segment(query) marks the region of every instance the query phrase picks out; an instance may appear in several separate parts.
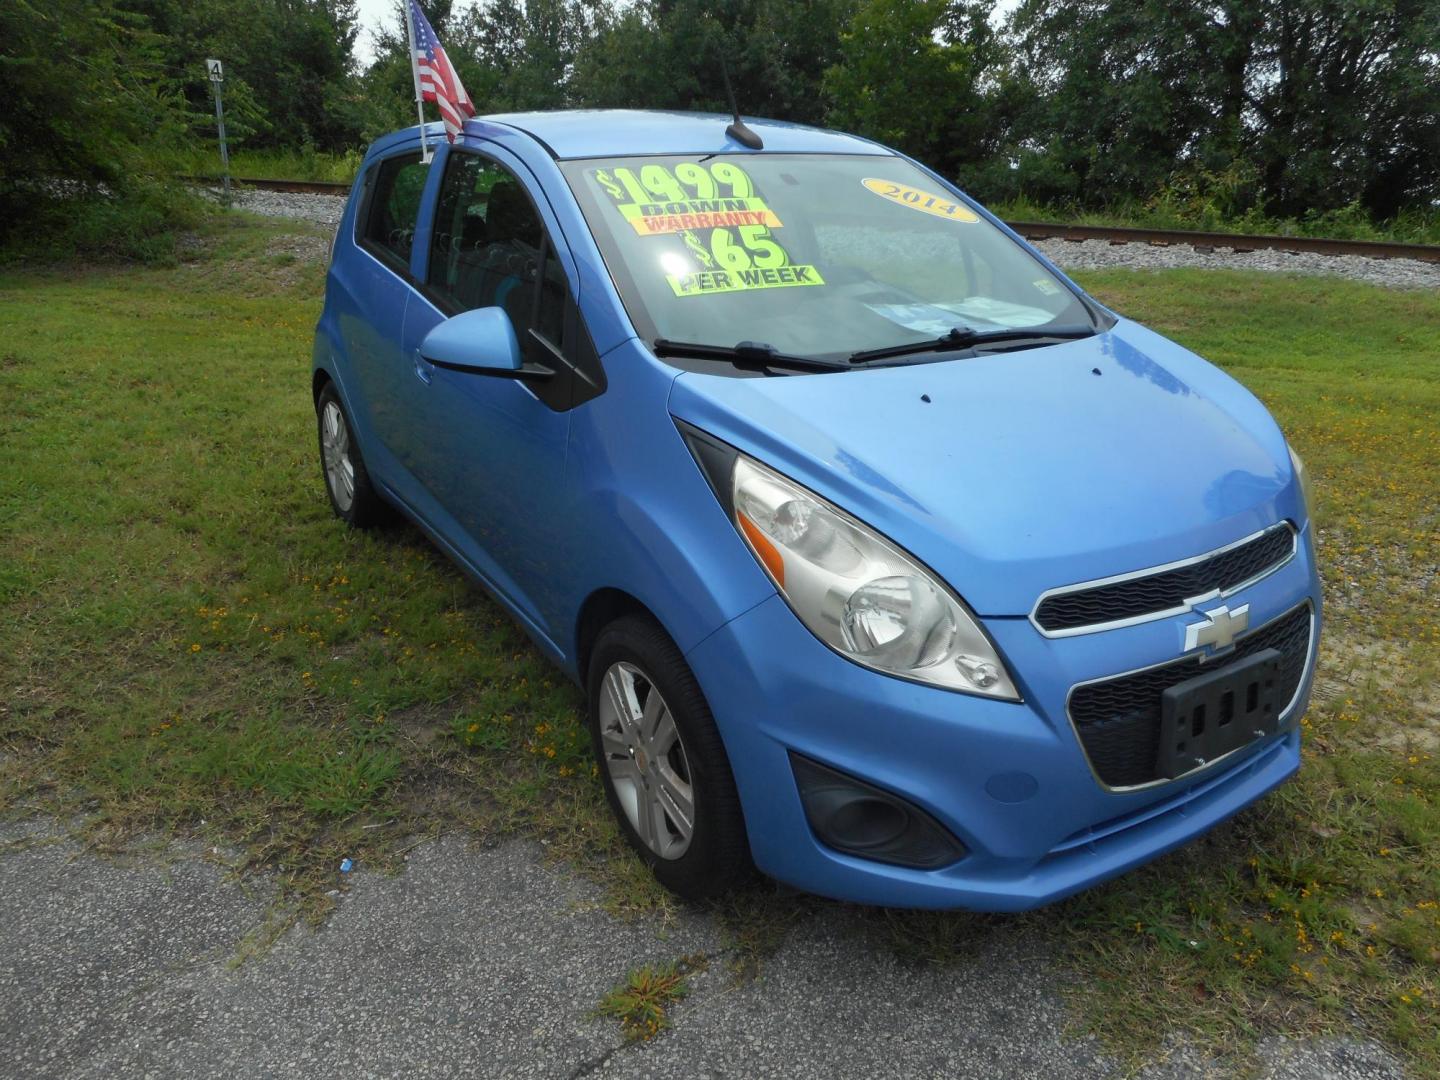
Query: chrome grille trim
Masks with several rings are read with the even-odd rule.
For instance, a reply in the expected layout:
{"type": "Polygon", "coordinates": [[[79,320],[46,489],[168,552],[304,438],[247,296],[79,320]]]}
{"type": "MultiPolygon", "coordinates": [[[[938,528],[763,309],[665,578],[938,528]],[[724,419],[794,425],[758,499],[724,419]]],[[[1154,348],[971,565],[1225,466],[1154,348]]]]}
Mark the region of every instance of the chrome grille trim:
{"type": "Polygon", "coordinates": [[[1119,629],[1188,613],[1203,604],[1234,595],[1278,571],[1293,561],[1298,550],[1299,532],[1290,521],[1284,520],[1230,543],[1195,556],[1138,570],[1049,589],[1039,595],[1027,616],[1036,631],[1048,638],[1062,638],[1119,629]],[[1161,610],[1118,619],[1055,630],[1046,629],[1039,620],[1040,607],[1052,597],[1088,591],[1116,584],[1164,574],[1210,560],[1251,543],[1281,529],[1289,530],[1291,539],[1290,550],[1284,557],[1247,579],[1225,589],[1214,589],[1193,597],[1188,597],[1180,604],[1161,610]]]}

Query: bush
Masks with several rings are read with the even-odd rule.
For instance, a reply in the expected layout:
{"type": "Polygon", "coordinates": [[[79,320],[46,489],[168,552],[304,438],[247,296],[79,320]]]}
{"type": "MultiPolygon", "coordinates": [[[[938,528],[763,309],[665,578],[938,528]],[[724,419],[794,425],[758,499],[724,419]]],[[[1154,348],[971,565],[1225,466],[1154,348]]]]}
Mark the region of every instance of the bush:
{"type": "MultiPolygon", "coordinates": [[[[230,148],[230,169],[232,177],[320,181],[350,183],[357,173],[363,156],[363,148],[354,148],[341,152],[327,152],[308,147],[297,149],[254,149],[236,146],[232,140],[230,148]]],[[[191,139],[182,145],[147,151],[146,165],[155,172],[179,176],[218,176],[221,168],[218,150],[212,131],[202,140],[191,139]]]]}
{"type": "Polygon", "coordinates": [[[61,262],[78,258],[100,261],[133,261],[161,265],[175,261],[179,233],[198,226],[215,207],[200,195],[176,184],[149,179],[136,179],[114,190],[96,186],[56,185],[49,191],[34,190],[21,223],[7,234],[0,250],[0,264],[61,262]]]}

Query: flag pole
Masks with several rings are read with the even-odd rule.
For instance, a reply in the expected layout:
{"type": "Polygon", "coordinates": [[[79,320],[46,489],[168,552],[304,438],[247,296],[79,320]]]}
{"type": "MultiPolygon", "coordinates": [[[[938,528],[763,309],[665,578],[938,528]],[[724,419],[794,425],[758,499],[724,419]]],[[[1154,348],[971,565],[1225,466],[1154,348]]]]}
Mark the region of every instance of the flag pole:
{"type": "Polygon", "coordinates": [[[429,163],[432,157],[427,140],[419,73],[416,58],[416,39],[412,14],[412,0],[405,0],[405,14],[409,56],[412,74],[422,150],[422,162],[429,163]]]}

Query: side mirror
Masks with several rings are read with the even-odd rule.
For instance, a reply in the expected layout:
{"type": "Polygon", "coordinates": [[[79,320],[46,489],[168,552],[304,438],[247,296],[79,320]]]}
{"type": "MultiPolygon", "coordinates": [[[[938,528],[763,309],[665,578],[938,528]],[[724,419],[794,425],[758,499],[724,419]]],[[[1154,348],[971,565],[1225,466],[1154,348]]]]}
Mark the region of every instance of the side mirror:
{"type": "Polygon", "coordinates": [[[520,348],[512,322],[503,308],[497,306],[470,310],[456,315],[436,325],[422,340],[419,351],[422,357],[438,367],[475,374],[517,378],[547,378],[554,374],[549,369],[523,363],[520,348]]]}

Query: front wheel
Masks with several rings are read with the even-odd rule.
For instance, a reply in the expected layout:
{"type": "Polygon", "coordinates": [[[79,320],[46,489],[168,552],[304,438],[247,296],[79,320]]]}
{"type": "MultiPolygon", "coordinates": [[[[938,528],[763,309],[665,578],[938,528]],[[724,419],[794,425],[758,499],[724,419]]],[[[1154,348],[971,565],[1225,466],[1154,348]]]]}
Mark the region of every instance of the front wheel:
{"type": "Polygon", "coordinates": [[[662,884],[685,899],[702,900],[728,892],[750,876],[751,866],[744,822],[727,755],[702,692],[676,646],[660,626],[648,618],[627,615],[602,631],[592,652],[587,682],[592,740],[607,798],[625,837],[662,884]]]}

